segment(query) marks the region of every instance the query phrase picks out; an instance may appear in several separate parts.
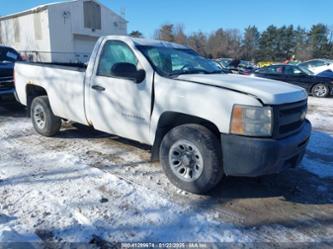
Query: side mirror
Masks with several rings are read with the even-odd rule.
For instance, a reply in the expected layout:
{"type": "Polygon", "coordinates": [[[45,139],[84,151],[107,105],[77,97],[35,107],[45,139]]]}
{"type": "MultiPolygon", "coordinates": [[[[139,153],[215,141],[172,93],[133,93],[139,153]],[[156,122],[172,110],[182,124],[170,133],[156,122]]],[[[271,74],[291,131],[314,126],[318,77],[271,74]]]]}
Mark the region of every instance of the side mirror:
{"type": "Polygon", "coordinates": [[[137,70],[136,66],[134,64],[128,63],[117,63],[113,65],[111,69],[111,73],[112,75],[117,77],[124,78],[128,79],[133,80],[137,83],[140,83],[145,79],[146,75],[145,71],[143,70],[137,70]]]}

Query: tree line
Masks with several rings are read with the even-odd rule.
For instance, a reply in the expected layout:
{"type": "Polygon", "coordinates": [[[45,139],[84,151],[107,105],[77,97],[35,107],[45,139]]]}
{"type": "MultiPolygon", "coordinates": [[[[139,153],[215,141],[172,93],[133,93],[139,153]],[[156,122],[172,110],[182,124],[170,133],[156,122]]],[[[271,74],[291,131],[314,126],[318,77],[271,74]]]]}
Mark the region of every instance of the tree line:
{"type": "MultiPolygon", "coordinates": [[[[260,32],[256,26],[249,26],[242,32],[238,29],[225,29],[221,28],[209,34],[200,31],[187,35],[183,25],[165,24],[155,31],[154,38],[186,45],[192,48],[202,55],[209,58],[216,58],[227,57],[247,60],[262,61],[283,61],[294,56],[298,60],[302,61],[314,58],[333,58],[333,30],[326,25],[318,23],[314,25],[308,30],[299,26],[294,28],[294,25],[278,27],[271,25],[265,30],[260,32]]],[[[134,37],[144,37],[140,31],[133,31],[130,35],[134,37]]]]}

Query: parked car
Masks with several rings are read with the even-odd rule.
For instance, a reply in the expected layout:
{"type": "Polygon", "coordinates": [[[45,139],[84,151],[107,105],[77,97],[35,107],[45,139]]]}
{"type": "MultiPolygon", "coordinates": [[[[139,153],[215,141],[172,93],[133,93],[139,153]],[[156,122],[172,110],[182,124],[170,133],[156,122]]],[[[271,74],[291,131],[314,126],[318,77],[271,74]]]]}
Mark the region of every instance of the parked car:
{"type": "Polygon", "coordinates": [[[220,74],[221,73],[227,74],[231,72],[230,71],[224,67],[218,62],[215,60],[211,60],[219,69],[220,70],[221,70],[220,74]]]}
{"type": "Polygon", "coordinates": [[[87,69],[47,64],[16,63],[15,68],[16,89],[19,101],[30,108],[33,126],[39,134],[46,136],[55,136],[60,131],[62,119],[69,120],[151,146],[153,160],[159,160],[166,175],[174,185],[184,190],[195,193],[204,193],[215,187],[224,175],[252,177],[277,173],[286,168],[298,165],[302,159],[311,133],[311,123],[305,118],[307,107],[307,94],[305,90],[297,86],[269,80],[221,73],[216,65],[185,46],[172,43],[117,36],[107,36],[99,39],[92,53],[87,69]]]}
{"type": "Polygon", "coordinates": [[[318,74],[316,74],[316,76],[328,78],[333,79],[333,71],[331,70],[326,70],[318,74]]]}
{"type": "Polygon", "coordinates": [[[224,68],[227,68],[230,63],[233,59],[231,58],[220,58],[218,59],[215,60],[224,68]]]}
{"type": "Polygon", "coordinates": [[[228,58],[224,59],[216,60],[222,67],[223,68],[225,72],[236,74],[249,75],[257,68],[252,62],[243,60],[235,59],[226,59],[228,58]]]}
{"type": "Polygon", "coordinates": [[[333,71],[333,60],[323,59],[313,59],[299,64],[299,66],[305,67],[309,70],[313,72],[314,74],[318,74],[324,72],[324,71],[329,70],[333,71]]]}
{"type": "Polygon", "coordinates": [[[254,76],[265,78],[277,80],[282,81],[296,85],[297,85],[306,89],[308,93],[309,93],[316,97],[326,97],[333,94],[333,79],[325,77],[321,77],[316,75],[306,68],[301,66],[293,65],[278,64],[258,69],[254,72],[254,76]]]}
{"type": "Polygon", "coordinates": [[[259,68],[252,62],[250,61],[241,60],[238,66],[239,72],[240,74],[245,75],[249,75],[253,73],[255,69],[259,68]]]}
{"type": "Polygon", "coordinates": [[[14,85],[14,71],[13,73],[14,67],[14,63],[21,60],[21,57],[17,51],[16,51],[12,48],[4,46],[0,46],[0,105],[6,105],[10,104],[15,101],[14,94],[15,90],[14,85]]]}

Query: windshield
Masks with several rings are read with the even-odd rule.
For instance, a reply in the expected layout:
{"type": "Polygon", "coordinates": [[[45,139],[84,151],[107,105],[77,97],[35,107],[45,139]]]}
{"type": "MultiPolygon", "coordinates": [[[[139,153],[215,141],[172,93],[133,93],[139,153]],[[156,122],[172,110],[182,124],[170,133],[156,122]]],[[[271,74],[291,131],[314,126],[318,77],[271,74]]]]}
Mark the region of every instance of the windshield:
{"type": "Polygon", "coordinates": [[[14,62],[20,59],[19,54],[14,50],[10,48],[2,47],[0,47],[0,62],[14,62]]]}
{"type": "Polygon", "coordinates": [[[230,63],[232,60],[232,59],[227,58],[225,59],[220,59],[216,60],[224,67],[227,67],[230,63]]]}
{"type": "Polygon", "coordinates": [[[201,74],[223,73],[220,67],[214,62],[201,56],[192,50],[190,49],[180,49],[169,47],[140,46],[137,48],[142,52],[152,65],[156,71],[160,74],[164,76],[177,76],[183,74],[196,74],[203,73],[201,74]]]}
{"type": "Polygon", "coordinates": [[[308,67],[302,66],[300,65],[299,67],[302,71],[308,75],[314,75],[314,73],[307,68],[308,67]]]}

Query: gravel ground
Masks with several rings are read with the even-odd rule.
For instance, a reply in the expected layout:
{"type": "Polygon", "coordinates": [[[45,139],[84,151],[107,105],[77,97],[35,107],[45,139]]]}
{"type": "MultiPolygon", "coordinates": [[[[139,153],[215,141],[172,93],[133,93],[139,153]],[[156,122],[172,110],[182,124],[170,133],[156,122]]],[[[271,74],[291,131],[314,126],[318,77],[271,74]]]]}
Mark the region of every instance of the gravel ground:
{"type": "Polygon", "coordinates": [[[136,242],[140,241],[235,242],[245,243],[252,242],[315,242],[332,243],[333,229],[333,99],[309,99],[309,117],[314,127],[310,144],[304,160],[299,168],[289,170],[277,175],[258,178],[240,178],[228,177],[208,196],[197,196],[179,190],[170,184],[164,175],[159,164],[150,162],[149,148],[129,141],[85,128],[66,125],[56,138],[45,138],[36,134],[29,119],[25,115],[25,110],[11,111],[0,108],[0,242],[88,242],[95,243],[99,241],[120,242],[136,242]]]}

